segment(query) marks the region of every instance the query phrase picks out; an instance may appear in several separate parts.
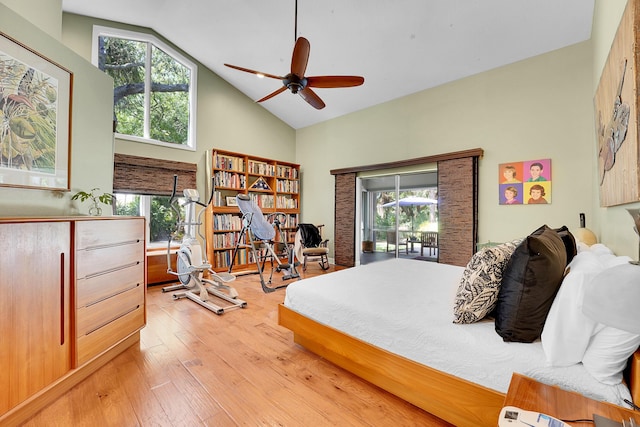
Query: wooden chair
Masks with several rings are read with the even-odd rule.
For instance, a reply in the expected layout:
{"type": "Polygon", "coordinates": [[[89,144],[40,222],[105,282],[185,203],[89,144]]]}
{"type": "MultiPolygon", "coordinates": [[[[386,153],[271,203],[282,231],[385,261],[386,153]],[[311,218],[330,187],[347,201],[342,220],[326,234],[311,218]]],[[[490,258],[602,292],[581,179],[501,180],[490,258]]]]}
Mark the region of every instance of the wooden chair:
{"type": "Polygon", "coordinates": [[[438,245],[438,232],[421,232],[421,256],[424,256],[424,248],[429,248],[429,256],[436,252],[438,245]]]}
{"type": "Polygon", "coordinates": [[[324,240],[322,238],[321,230],[323,225],[316,226],[313,224],[299,223],[295,239],[296,240],[295,244],[297,245],[296,253],[299,259],[303,260],[303,271],[306,271],[308,260],[320,260],[319,265],[323,270],[327,270],[330,265],[328,259],[329,248],[328,247],[328,239],[324,240]]]}
{"type": "MultiPolygon", "coordinates": [[[[386,250],[387,252],[390,251],[389,246],[390,244],[395,246],[396,244],[396,237],[397,233],[394,229],[394,231],[387,231],[386,234],[386,245],[387,243],[386,250]]],[[[405,247],[405,251],[407,255],[408,253],[408,248],[407,239],[405,238],[400,237],[398,240],[397,245],[398,243],[398,249],[399,249],[403,246],[405,247]]]]}

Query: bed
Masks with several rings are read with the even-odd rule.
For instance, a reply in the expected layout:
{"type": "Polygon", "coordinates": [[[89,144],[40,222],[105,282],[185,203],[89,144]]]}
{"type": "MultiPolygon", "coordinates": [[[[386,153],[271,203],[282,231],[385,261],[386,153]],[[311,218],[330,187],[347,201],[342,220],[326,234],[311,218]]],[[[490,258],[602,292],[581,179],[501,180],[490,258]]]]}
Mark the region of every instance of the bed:
{"type": "Polygon", "coordinates": [[[457,426],[495,426],[513,372],[524,374],[542,382],[578,392],[596,399],[624,405],[623,399],[640,398],[639,381],[634,380],[640,366],[640,352],[634,353],[631,365],[633,369],[628,384],[605,385],[593,378],[580,363],[559,367],[549,367],[540,339],[530,343],[506,342],[496,333],[494,321],[488,318],[469,324],[453,324],[452,309],[464,267],[401,259],[394,259],[340,271],[292,283],[287,289],[284,303],[279,306],[279,324],[293,331],[296,343],[372,383],[457,426]]]}

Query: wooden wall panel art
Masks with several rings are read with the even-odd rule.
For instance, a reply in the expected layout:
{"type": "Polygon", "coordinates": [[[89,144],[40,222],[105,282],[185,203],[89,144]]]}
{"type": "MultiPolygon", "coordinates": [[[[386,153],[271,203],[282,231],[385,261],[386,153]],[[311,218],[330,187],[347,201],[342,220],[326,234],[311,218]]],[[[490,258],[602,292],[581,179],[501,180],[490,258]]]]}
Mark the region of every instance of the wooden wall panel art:
{"type": "Polygon", "coordinates": [[[640,201],[639,166],[638,105],[637,93],[638,83],[638,66],[639,60],[638,43],[639,39],[638,28],[640,22],[638,14],[638,0],[629,0],[622,17],[600,79],[594,99],[596,134],[597,132],[598,175],[600,206],[611,206],[640,201]]]}

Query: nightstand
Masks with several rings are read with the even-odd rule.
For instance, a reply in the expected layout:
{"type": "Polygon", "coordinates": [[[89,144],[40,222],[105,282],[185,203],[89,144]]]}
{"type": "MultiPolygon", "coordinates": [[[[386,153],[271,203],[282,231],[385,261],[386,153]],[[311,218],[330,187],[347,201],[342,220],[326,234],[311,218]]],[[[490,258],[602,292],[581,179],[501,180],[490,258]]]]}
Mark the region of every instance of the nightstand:
{"type": "MultiPolygon", "coordinates": [[[[591,399],[574,392],[566,391],[554,386],[546,385],[526,376],[514,373],[505,399],[504,406],[514,406],[526,410],[540,412],[562,420],[593,419],[594,413],[616,421],[627,420],[631,417],[636,423],[640,423],[640,412],[620,407],[616,405],[591,399]]],[[[573,426],[584,426],[584,423],[567,423],[573,426]]]]}

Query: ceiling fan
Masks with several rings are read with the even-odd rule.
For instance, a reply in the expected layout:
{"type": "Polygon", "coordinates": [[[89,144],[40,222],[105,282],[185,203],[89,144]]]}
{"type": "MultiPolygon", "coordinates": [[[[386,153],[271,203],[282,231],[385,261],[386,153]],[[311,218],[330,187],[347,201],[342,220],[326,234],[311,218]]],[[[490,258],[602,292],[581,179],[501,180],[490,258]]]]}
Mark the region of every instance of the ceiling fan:
{"type": "Polygon", "coordinates": [[[308,103],[316,109],[321,109],[325,107],[325,103],[322,100],[311,88],[331,88],[352,87],[364,84],[364,78],[360,76],[314,76],[306,77],[305,74],[309,57],[310,47],[309,41],[303,37],[297,37],[297,0],[296,0],[295,11],[296,24],[295,33],[295,43],[292,56],[290,73],[284,76],[280,76],[261,72],[238,66],[224,63],[224,65],[231,68],[269,78],[281,80],[283,84],[282,87],[260,99],[256,102],[263,102],[283,92],[288,89],[294,94],[298,94],[308,103]]]}

